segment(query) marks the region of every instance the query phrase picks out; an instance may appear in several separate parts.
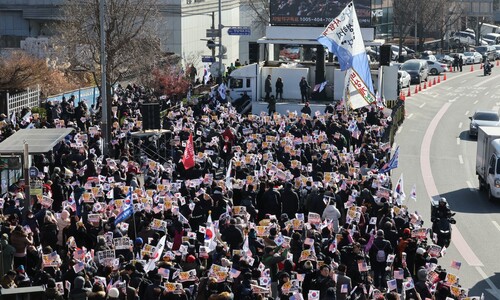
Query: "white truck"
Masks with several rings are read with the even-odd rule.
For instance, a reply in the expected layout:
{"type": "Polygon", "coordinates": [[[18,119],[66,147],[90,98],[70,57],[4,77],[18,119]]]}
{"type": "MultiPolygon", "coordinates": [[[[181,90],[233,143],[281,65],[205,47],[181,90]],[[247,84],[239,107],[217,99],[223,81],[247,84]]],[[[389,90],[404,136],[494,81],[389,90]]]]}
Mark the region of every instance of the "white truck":
{"type": "Polygon", "coordinates": [[[476,173],[478,176],[480,190],[486,190],[489,200],[494,200],[500,198],[500,127],[488,127],[480,126],[478,132],[477,146],[476,163],[476,173]]]}

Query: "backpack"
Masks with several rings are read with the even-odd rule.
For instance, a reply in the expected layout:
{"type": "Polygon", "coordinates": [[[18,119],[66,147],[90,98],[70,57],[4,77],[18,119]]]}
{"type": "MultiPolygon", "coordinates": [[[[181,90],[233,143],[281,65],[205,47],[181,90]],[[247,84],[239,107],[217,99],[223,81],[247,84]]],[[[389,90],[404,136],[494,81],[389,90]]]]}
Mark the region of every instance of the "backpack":
{"type": "Polygon", "coordinates": [[[376,250],[377,250],[376,255],[376,260],[377,262],[382,263],[386,262],[386,254],[384,249],[385,249],[385,245],[384,244],[384,248],[381,249],[379,249],[374,243],[373,246],[375,246],[376,250]]]}

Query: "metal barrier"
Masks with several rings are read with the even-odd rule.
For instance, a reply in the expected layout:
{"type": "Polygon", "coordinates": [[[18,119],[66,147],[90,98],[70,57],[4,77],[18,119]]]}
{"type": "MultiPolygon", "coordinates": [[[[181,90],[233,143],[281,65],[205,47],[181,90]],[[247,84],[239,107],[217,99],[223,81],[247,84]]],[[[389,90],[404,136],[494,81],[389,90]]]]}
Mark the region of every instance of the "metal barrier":
{"type": "Polygon", "coordinates": [[[384,134],[381,141],[385,143],[390,142],[391,147],[393,144],[395,135],[400,126],[403,122],[405,117],[405,108],[404,101],[400,100],[395,100],[391,101],[387,101],[387,107],[392,109],[392,113],[391,115],[392,121],[389,125],[384,134]]]}
{"type": "Polygon", "coordinates": [[[23,287],[19,288],[1,289],[0,292],[0,299],[3,300],[11,300],[9,299],[16,300],[30,300],[31,298],[39,300],[46,300],[45,291],[45,286],[33,286],[31,287],[23,287]]]}

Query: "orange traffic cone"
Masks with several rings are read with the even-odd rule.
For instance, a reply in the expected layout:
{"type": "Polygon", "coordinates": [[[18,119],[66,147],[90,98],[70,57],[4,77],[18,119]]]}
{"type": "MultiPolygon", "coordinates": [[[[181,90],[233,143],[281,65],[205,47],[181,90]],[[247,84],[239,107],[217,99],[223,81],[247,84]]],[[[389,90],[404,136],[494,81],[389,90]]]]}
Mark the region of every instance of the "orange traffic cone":
{"type": "Polygon", "coordinates": [[[409,87],[408,90],[406,97],[411,97],[411,90],[409,87]]]}
{"type": "Polygon", "coordinates": [[[496,62],[496,66],[500,66],[500,61],[498,59],[496,62]]]}
{"type": "Polygon", "coordinates": [[[443,77],[443,81],[447,80],[446,72],[443,77]]]}
{"type": "Polygon", "coordinates": [[[437,83],[440,83],[441,82],[440,77],[441,76],[438,76],[437,83]]]}
{"type": "Polygon", "coordinates": [[[429,80],[429,85],[428,86],[429,88],[432,87],[432,80],[429,80]]]}
{"type": "MultiPolygon", "coordinates": [[[[433,85],[436,85],[436,78],[434,78],[433,83],[433,85]]],[[[438,77],[439,79],[439,76],[438,77]]]]}
{"type": "Polygon", "coordinates": [[[423,89],[425,90],[427,87],[427,82],[424,81],[424,84],[423,89]]]}
{"type": "Polygon", "coordinates": [[[403,92],[401,90],[400,95],[400,100],[405,101],[405,96],[403,92]]]}
{"type": "Polygon", "coordinates": [[[418,89],[419,92],[422,91],[422,87],[420,83],[419,82],[418,89]]]}
{"type": "Polygon", "coordinates": [[[471,64],[470,72],[473,72],[474,70],[473,64],[471,64]]]}
{"type": "Polygon", "coordinates": [[[415,86],[415,89],[414,94],[417,94],[418,92],[418,86],[415,86]]]}
{"type": "Polygon", "coordinates": [[[449,67],[449,72],[452,72],[453,70],[451,64],[449,67]]]}

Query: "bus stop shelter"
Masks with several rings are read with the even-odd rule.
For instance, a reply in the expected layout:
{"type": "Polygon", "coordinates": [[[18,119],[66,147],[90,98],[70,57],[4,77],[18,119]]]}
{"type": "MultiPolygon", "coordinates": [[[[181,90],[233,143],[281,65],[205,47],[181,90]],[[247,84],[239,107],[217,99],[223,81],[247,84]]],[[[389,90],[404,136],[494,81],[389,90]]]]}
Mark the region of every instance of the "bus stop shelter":
{"type": "MultiPolygon", "coordinates": [[[[74,130],[73,128],[50,128],[46,129],[21,129],[0,143],[0,157],[6,158],[21,157],[22,159],[21,174],[23,174],[26,188],[25,192],[28,200],[30,194],[29,190],[30,184],[30,174],[29,170],[30,166],[30,156],[34,154],[41,154],[46,153],[53,149],[58,143],[74,130]]],[[[11,169],[2,170],[2,173],[7,172],[7,175],[2,174],[2,178],[7,178],[7,187],[20,178],[11,178],[11,169]]],[[[24,210],[29,209],[30,202],[28,201],[28,205],[24,205],[24,210]]],[[[14,177],[19,174],[20,173],[14,172],[14,177]]]]}

